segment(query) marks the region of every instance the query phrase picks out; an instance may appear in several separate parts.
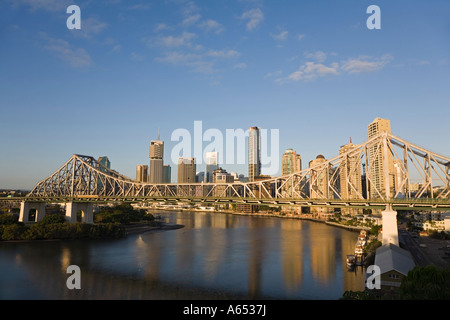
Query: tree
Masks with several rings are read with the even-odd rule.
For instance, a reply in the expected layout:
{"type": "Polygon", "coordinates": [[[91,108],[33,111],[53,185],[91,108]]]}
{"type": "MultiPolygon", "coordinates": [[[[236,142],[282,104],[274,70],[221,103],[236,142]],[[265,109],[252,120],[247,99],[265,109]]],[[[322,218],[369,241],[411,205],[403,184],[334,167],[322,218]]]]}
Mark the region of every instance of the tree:
{"type": "Polygon", "coordinates": [[[445,300],[450,299],[450,268],[442,269],[438,269],[433,265],[428,266],[417,266],[408,272],[408,275],[402,279],[401,285],[399,289],[399,296],[401,299],[414,300],[445,300]]]}

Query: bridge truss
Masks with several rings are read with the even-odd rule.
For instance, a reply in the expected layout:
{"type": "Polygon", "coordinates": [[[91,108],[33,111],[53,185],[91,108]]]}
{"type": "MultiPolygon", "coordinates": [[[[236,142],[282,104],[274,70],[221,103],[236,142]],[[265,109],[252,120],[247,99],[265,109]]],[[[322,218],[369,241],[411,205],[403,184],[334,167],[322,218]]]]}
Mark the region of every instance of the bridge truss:
{"type": "Polygon", "coordinates": [[[27,196],[27,201],[74,201],[106,202],[111,201],[160,201],[185,200],[201,202],[262,203],[310,205],[326,205],[363,207],[373,205],[385,205],[391,203],[410,207],[422,204],[426,207],[443,208],[450,208],[450,158],[428,150],[388,133],[382,133],[360,144],[352,145],[333,158],[298,172],[284,176],[249,182],[217,183],[161,184],[146,184],[127,177],[105,167],[90,156],[74,155],[52,175],[38,183],[27,196]]]}

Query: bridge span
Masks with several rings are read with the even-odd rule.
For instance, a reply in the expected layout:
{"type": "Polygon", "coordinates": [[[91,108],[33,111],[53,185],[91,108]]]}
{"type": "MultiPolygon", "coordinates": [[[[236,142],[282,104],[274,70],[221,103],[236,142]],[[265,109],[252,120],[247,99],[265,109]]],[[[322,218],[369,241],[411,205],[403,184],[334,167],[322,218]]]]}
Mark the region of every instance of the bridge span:
{"type": "Polygon", "coordinates": [[[337,156],[314,166],[289,175],[248,182],[218,183],[160,184],[141,183],[106,167],[90,156],[74,155],[50,176],[39,182],[25,198],[13,198],[8,201],[21,201],[20,221],[39,221],[45,214],[45,203],[66,203],[66,216],[68,221],[76,221],[76,213],[80,210],[85,213],[83,221],[92,223],[92,208],[94,204],[125,202],[133,203],[144,202],[168,202],[187,201],[195,203],[273,205],[350,209],[429,210],[450,210],[450,158],[430,151],[391,134],[384,132],[341,153],[337,156]]]}

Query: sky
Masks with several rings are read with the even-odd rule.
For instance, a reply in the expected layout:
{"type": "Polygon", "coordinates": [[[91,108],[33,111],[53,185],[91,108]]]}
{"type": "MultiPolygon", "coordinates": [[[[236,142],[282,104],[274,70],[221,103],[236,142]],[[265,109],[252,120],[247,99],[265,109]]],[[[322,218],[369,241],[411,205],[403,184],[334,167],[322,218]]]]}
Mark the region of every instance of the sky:
{"type": "MultiPolygon", "coordinates": [[[[410,142],[446,156],[450,155],[450,2],[446,0],[380,0],[310,1],[288,0],[217,0],[213,1],[177,0],[85,0],[2,0],[0,6],[0,188],[30,189],[54,172],[75,154],[109,157],[112,168],[134,179],[137,164],[149,164],[148,151],[151,140],[162,139],[165,144],[165,164],[172,165],[172,181],[176,182],[177,169],[172,152],[180,147],[181,140],[174,139],[174,132],[189,132],[191,141],[200,141],[200,153],[210,144],[204,133],[222,133],[224,150],[227,144],[226,131],[258,126],[276,138],[266,149],[274,165],[288,147],[301,154],[303,168],[320,153],[328,159],[338,155],[339,148],[351,140],[356,144],[366,141],[367,127],[376,117],[390,119],[392,133],[410,142]],[[66,13],[70,4],[80,7],[81,29],[68,29],[68,22],[73,23],[73,11],[66,13]],[[369,29],[366,21],[373,22],[373,11],[367,12],[369,5],[378,5],[380,29],[369,29]]],[[[221,164],[228,171],[248,175],[247,165],[237,163],[242,151],[237,150],[236,160],[221,164]]],[[[197,171],[205,171],[203,162],[197,166],[197,171]]]]}

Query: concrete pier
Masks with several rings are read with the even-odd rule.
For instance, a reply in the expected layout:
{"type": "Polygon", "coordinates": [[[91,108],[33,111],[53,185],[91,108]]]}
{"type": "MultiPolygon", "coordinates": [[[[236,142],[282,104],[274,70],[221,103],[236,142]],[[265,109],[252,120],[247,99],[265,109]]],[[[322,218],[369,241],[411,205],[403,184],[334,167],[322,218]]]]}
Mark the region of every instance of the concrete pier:
{"type": "Polygon", "coordinates": [[[77,214],[80,209],[82,212],[81,222],[87,223],[89,224],[93,224],[93,203],[86,203],[68,202],[70,203],[66,203],[66,212],[65,216],[67,221],[71,223],[73,223],[77,222],[77,214]]]}
{"type": "Polygon", "coordinates": [[[44,202],[31,202],[23,201],[21,204],[19,220],[21,222],[27,223],[28,222],[39,222],[45,216],[46,212],[46,203],[44,202]]]}

